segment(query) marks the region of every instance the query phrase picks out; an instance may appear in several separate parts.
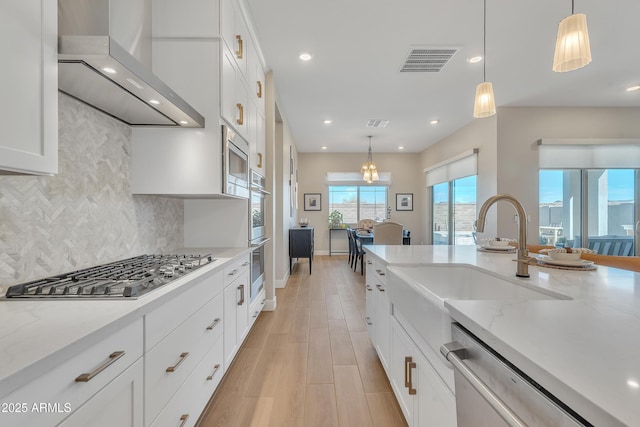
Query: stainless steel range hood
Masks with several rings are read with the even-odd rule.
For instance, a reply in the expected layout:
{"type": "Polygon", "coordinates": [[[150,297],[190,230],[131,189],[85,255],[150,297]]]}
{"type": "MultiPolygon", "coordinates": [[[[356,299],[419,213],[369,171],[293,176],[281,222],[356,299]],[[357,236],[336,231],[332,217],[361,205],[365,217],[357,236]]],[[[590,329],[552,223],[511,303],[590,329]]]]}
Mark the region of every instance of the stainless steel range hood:
{"type": "Polygon", "coordinates": [[[58,66],[59,90],[91,106],[132,126],[159,126],[204,127],[204,117],[151,72],[151,0],[58,0],[59,61],[58,66]]]}

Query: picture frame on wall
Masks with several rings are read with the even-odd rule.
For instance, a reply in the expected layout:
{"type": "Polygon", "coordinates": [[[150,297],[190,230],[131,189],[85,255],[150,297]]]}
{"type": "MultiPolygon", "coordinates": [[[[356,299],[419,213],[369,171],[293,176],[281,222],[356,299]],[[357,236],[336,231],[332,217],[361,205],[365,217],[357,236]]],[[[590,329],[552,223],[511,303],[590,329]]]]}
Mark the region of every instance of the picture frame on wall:
{"type": "Polygon", "coordinates": [[[321,211],[321,193],[304,193],[304,211],[321,211]]]}
{"type": "Polygon", "coordinates": [[[413,211],[413,193],[396,193],[396,211],[413,211]]]}

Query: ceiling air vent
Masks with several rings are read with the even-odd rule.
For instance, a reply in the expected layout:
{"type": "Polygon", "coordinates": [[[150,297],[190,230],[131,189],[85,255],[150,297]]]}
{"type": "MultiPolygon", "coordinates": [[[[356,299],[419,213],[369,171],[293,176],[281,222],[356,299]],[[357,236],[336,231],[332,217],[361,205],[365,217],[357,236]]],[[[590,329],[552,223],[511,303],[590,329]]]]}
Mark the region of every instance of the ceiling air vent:
{"type": "Polygon", "coordinates": [[[382,128],[386,127],[389,123],[389,121],[388,120],[376,119],[371,119],[366,123],[365,127],[370,128],[382,128]]]}
{"type": "Polygon", "coordinates": [[[451,59],[455,55],[459,49],[457,48],[438,48],[420,47],[418,48],[412,48],[409,52],[401,69],[400,72],[439,72],[451,59]]]}

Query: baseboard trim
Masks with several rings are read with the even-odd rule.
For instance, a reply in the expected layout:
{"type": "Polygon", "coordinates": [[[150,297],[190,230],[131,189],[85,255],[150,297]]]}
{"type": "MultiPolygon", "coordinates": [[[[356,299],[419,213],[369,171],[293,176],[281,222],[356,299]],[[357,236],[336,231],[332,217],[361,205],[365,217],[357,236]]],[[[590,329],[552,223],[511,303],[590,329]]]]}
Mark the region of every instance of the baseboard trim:
{"type": "Polygon", "coordinates": [[[273,298],[274,299],[267,299],[263,308],[262,311],[275,311],[276,309],[277,303],[277,299],[275,295],[273,298]]]}

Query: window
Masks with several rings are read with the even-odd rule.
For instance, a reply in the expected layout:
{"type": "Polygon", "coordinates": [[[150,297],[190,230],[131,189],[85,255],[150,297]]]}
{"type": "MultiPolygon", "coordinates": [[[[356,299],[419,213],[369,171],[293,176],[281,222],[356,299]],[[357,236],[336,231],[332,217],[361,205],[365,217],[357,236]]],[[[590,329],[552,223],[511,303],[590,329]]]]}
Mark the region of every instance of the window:
{"type": "Polygon", "coordinates": [[[362,219],[372,219],[378,221],[382,221],[386,219],[387,203],[387,186],[361,185],[342,186],[338,185],[329,185],[329,212],[337,210],[342,213],[344,223],[355,225],[362,219]]]}
{"type": "Polygon", "coordinates": [[[432,218],[432,244],[437,245],[475,245],[473,224],[476,218],[476,174],[446,182],[439,183],[432,186],[432,202],[431,206],[432,218]]]}
{"type": "Polygon", "coordinates": [[[588,168],[590,169],[540,169],[539,174],[539,243],[548,245],[574,247],[588,247],[606,255],[632,256],[635,251],[634,230],[638,214],[638,178],[640,169],[588,168]]]}

